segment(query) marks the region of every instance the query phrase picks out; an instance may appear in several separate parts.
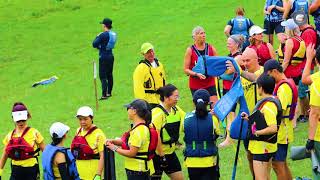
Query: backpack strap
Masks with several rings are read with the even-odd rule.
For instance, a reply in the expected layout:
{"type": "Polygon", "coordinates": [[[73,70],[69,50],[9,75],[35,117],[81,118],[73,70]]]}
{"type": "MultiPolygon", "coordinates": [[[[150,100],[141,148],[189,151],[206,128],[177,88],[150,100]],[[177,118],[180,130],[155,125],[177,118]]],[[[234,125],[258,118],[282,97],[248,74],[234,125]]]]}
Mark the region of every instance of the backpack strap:
{"type": "MultiPolygon", "coordinates": [[[[23,138],[25,134],[29,131],[30,127],[27,127],[22,133],[20,137],[23,138]]],[[[12,138],[14,134],[16,131],[16,130],[15,128],[12,132],[11,137],[12,138]]]]}
{"type": "Polygon", "coordinates": [[[194,51],[199,58],[201,55],[199,51],[195,46],[196,45],[192,45],[191,47],[194,51]]]}
{"type": "Polygon", "coordinates": [[[84,137],[85,137],[90,134],[95,130],[97,129],[97,126],[95,126],[90,129],[88,131],[85,135],[84,137]]]}
{"type": "Polygon", "coordinates": [[[159,103],[156,107],[160,108],[165,114],[167,117],[169,115],[168,111],[161,105],[159,103]]]}

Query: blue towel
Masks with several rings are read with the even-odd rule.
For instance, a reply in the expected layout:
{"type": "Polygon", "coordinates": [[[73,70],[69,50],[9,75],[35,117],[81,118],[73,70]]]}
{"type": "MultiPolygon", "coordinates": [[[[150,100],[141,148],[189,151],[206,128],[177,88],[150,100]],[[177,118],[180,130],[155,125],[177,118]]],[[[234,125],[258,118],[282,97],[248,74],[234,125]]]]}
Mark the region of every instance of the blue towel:
{"type": "MultiPolygon", "coordinates": [[[[248,115],[249,112],[246,101],[244,97],[244,94],[240,78],[238,75],[233,82],[231,89],[215,104],[214,108],[214,112],[221,122],[223,121],[227,115],[231,112],[232,108],[238,101],[240,105],[240,109],[234,121],[232,122],[230,130],[230,136],[235,139],[238,139],[240,134],[241,117],[241,113],[245,111],[248,115]]],[[[231,61],[235,68],[239,75],[240,74],[240,70],[235,60],[231,57],[205,56],[205,58],[199,57],[196,65],[192,70],[195,72],[204,74],[207,76],[221,76],[227,69],[226,65],[226,61],[231,61]]],[[[243,125],[243,129],[241,135],[241,139],[246,139],[247,130],[248,126],[248,122],[244,120],[243,125]]]]}
{"type": "Polygon", "coordinates": [[[39,85],[45,85],[50,84],[56,81],[58,78],[57,76],[53,76],[47,79],[43,79],[39,81],[34,83],[32,86],[33,87],[37,87],[39,85]]]}

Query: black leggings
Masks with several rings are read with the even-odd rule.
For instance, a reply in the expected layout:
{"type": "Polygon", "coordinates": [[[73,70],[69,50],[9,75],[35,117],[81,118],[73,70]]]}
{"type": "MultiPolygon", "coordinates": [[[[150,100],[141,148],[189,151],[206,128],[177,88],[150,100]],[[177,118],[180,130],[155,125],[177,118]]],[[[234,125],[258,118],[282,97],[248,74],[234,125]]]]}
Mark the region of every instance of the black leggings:
{"type": "Polygon", "coordinates": [[[127,179],[130,180],[150,180],[150,175],[149,171],[145,172],[142,172],[134,171],[126,169],[127,179]]]}
{"type": "Polygon", "coordinates": [[[115,56],[112,55],[108,56],[104,59],[99,59],[99,75],[101,83],[102,89],[102,96],[107,96],[105,95],[110,94],[111,96],[113,85],[113,71],[114,57],[115,56]]]}
{"type": "Polygon", "coordinates": [[[39,178],[39,167],[37,163],[35,166],[31,167],[25,167],[12,165],[11,169],[11,173],[10,180],[38,180],[39,178]]]}
{"type": "Polygon", "coordinates": [[[217,166],[212,166],[214,167],[200,168],[188,168],[188,172],[190,180],[218,180],[219,178],[219,172],[216,167],[217,166]]]}

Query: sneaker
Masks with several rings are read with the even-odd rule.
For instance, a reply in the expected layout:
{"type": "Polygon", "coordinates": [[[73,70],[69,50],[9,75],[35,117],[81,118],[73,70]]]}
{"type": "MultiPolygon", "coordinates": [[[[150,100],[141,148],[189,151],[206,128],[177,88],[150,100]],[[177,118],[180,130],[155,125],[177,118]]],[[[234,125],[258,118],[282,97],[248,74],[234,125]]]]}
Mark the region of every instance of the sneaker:
{"type": "Polygon", "coordinates": [[[304,117],[299,118],[301,117],[299,117],[298,121],[302,123],[308,122],[308,118],[303,116],[304,117]]]}
{"type": "Polygon", "coordinates": [[[108,97],[107,96],[103,96],[99,99],[102,100],[106,100],[108,97]]]}
{"type": "Polygon", "coordinates": [[[107,94],[106,97],[108,98],[112,96],[111,94],[107,94]]]}

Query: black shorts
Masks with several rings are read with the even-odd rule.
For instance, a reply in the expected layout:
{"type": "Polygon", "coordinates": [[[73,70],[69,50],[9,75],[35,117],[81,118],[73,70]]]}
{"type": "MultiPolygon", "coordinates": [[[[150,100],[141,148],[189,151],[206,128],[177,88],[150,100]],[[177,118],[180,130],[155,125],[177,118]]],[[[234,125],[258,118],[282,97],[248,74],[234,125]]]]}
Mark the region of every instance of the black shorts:
{"type": "Polygon", "coordinates": [[[168,163],[168,165],[166,168],[162,168],[160,165],[160,156],[156,155],[153,159],[154,166],[155,172],[152,176],[152,179],[161,179],[161,178],[163,171],[168,175],[173,173],[178,172],[182,170],[181,167],[179,160],[175,152],[171,154],[166,154],[165,157],[168,163]]]}
{"type": "Polygon", "coordinates": [[[274,34],[274,31],[277,35],[278,33],[282,33],[284,32],[284,28],[285,27],[281,26],[281,22],[271,22],[266,19],[264,21],[264,29],[267,31],[263,32],[268,35],[273,34],[274,34]]]}
{"type": "Polygon", "coordinates": [[[219,169],[215,166],[211,167],[203,168],[188,168],[189,179],[192,180],[218,180],[220,176],[219,173],[219,169]]]}
{"type": "Polygon", "coordinates": [[[288,149],[288,144],[278,144],[278,146],[277,144],[278,148],[275,154],[274,155],[273,161],[285,162],[286,160],[288,149]]]}
{"type": "MultiPolygon", "coordinates": [[[[216,88],[215,86],[211,86],[207,88],[203,88],[209,92],[210,96],[216,96],[217,95],[216,88]]],[[[192,97],[194,93],[194,92],[198,90],[199,89],[190,89],[191,91],[192,97]]]]}
{"type": "Polygon", "coordinates": [[[35,166],[31,167],[25,167],[13,165],[11,167],[11,173],[10,180],[35,180],[40,179],[39,169],[39,165],[37,163],[35,166]]]}
{"type": "Polygon", "coordinates": [[[275,153],[267,153],[265,154],[253,154],[253,160],[265,162],[267,162],[273,157],[275,153]]]}
{"type": "Polygon", "coordinates": [[[127,169],[126,168],[127,180],[150,180],[150,172],[148,171],[146,172],[134,171],[127,169]]]}

